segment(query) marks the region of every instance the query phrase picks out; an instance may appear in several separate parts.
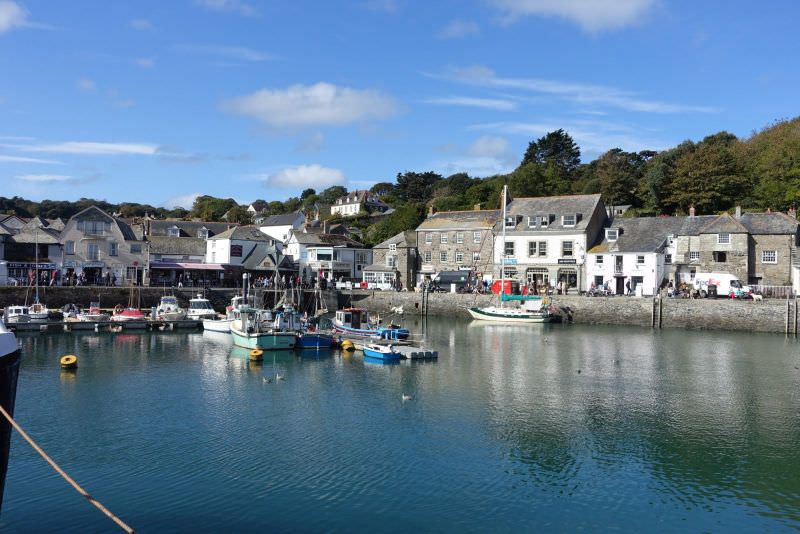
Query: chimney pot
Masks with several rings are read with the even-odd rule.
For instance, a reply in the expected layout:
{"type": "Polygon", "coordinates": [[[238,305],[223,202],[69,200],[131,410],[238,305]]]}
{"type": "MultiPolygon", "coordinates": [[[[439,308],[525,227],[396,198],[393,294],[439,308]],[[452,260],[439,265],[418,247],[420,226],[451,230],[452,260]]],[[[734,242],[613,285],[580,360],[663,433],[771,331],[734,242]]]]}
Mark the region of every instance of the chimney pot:
{"type": "Polygon", "coordinates": [[[434,208],[433,206],[429,206],[428,215],[430,216],[434,214],[434,208]]]}
{"type": "Polygon", "coordinates": [[[689,208],[689,215],[690,217],[694,217],[696,212],[695,213],[695,208],[692,204],[689,208]]]}
{"type": "Polygon", "coordinates": [[[473,208],[475,211],[479,211],[481,210],[481,206],[479,202],[478,204],[475,204],[473,208]]]}
{"type": "Polygon", "coordinates": [[[740,218],[742,214],[741,206],[738,206],[738,204],[735,208],[735,216],[736,218],[740,218]]]}
{"type": "Polygon", "coordinates": [[[766,211],[767,213],[771,213],[771,209],[769,206],[766,211]]]}
{"type": "Polygon", "coordinates": [[[787,213],[790,217],[795,218],[797,217],[797,213],[795,208],[793,205],[787,212],[787,213]]]}

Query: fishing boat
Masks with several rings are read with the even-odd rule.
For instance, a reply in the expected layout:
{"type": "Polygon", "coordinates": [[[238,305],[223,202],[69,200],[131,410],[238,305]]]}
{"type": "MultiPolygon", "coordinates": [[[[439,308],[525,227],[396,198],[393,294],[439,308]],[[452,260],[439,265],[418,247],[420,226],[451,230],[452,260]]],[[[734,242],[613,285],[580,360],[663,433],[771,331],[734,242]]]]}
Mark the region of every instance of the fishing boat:
{"type": "Polygon", "coordinates": [[[5,324],[29,323],[31,320],[29,313],[29,308],[25,306],[9,306],[5,308],[4,317],[5,324]]]}
{"type": "Polygon", "coordinates": [[[401,360],[401,354],[394,349],[392,345],[372,344],[367,344],[363,346],[362,350],[365,356],[370,358],[388,361],[401,360]]]}
{"type": "Polygon", "coordinates": [[[195,298],[189,300],[189,307],[186,313],[186,317],[195,320],[215,319],[218,316],[210,301],[201,294],[197,294],[195,298]]]}
{"type": "Polygon", "coordinates": [[[232,322],[230,326],[230,331],[235,345],[245,348],[267,350],[292,349],[296,344],[296,336],[294,332],[281,331],[274,328],[273,322],[262,318],[261,311],[254,308],[240,308],[241,318],[232,322]]]}
{"type": "MultiPolygon", "coordinates": [[[[16,338],[13,333],[9,332],[0,321],[0,405],[9,415],[13,417],[17,385],[17,381],[20,362],[20,354],[16,338]]],[[[12,428],[9,421],[5,417],[0,417],[0,506],[1,508],[9,454],[11,432],[12,428]]]]}
{"type": "Polygon", "coordinates": [[[397,340],[407,339],[410,334],[408,330],[393,324],[386,326],[380,324],[372,321],[368,311],[360,308],[345,308],[336,312],[333,324],[335,332],[351,336],[397,340]]]}
{"type": "MultiPolygon", "coordinates": [[[[501,279],[499,295],[499,306],[471,307],[466,309],[473,319],[479,320],[503,322],[545,323],[552,319],[551,308],[546,300],[541,297],[532,295],[507,295],[505,273],[506,257],[505,250],[501,257],[501,279]],[[506,307],[503,303],[507,301],[518,301],[518,305],[506,307]]],[[[507,210],[507,185],[503,187],[502,206],[502,217],[501,221],[502,231],[501,243],[505,243],[506,231],[506,226],[505,222],[507,210]]]]}
{"type": "Polygon", "coordinates": [[[328,349],[333,346],[334,336],[332,333],[319,330],[313,327],[310,327],[305,330],[297,334],[297,341],[296,348],[301,349],[328,349]]]}
{"type": "Polygon", "coordinates": [[[226,307],[226,314],[224,318],[220,318],[216,313],[211,317],[203,319],[203,328],[208,331],[229,333],[232,322],[241,318],[240,308],[246,307],[244,296],[236,296],[231,299],[231,304],[226,307]]]}
{"type": "Polygon", "coordinates": [[[175,296],[163,296],[160,300],[159,304],[156,310],[156,318],[163,321],[177,321],[185,319],[188,313],[180,307],[175,296]]]}

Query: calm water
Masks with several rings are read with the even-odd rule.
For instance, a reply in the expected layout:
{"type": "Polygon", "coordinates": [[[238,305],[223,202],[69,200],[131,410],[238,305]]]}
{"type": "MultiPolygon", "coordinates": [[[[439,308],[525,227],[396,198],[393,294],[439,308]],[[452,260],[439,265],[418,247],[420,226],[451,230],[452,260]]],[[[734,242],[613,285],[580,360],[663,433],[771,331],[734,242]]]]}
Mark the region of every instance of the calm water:
{"type": "MultiPolygon", "coordinates": [[[[285,530],[477,531],[619,529],[764,531],[800,529],[800,345],[781,336],[571,326],[517,327],[430,320],[430,342],[440,353],[439,362],[385,366],[335,352],[321,358],[278,354],[275,366],[287,376],[285,382],[266,384],[262,378],[275,372],[271,357],[254,366],[222,336],[209,333],[85,334],[22,337],[23,357],[16,418],[58,462],[102,502],[141,532],[285,530]],[[77,353],[81,367],[73,374],[59,371],[58,356],[77,353]],[[402,393],[413,395],[413,401],[401,402],[402,393]]],[[[15,435],[0,526],[4,531],[113,531],[112,524],[81,498],[15,435]]]]}

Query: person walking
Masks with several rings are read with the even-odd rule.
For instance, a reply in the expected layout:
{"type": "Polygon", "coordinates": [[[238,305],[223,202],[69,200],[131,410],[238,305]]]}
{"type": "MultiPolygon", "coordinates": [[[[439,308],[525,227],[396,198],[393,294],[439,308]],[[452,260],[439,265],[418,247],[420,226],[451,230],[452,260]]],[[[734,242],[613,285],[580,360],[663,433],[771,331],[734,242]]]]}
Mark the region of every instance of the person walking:
{"type": "Polygon", "coordinates": [[[630,279],[628,280],[627,280],[625,285],[626,289],[626,295],[629,296],[632,294],[631,287],[630,279]]]}

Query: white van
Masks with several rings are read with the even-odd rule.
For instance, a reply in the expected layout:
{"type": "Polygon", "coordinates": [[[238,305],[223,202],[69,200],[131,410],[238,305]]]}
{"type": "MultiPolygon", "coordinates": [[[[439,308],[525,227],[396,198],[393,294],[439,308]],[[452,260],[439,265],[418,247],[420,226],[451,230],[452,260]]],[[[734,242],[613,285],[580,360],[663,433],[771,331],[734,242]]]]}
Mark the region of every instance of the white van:
{"type": "Polygon", "coordinates": [[[737,298],[752,293],[752,289],[748,286],[743,284],[738,278],[733,275],[726,273],[696,273],[693,284],[695,289],[699,291],[702,297],[706,297],[709,291],[708,286],[712,285],[716,286],[717,295],[721,297],[728,297],[733,293],[737,298]]]}

